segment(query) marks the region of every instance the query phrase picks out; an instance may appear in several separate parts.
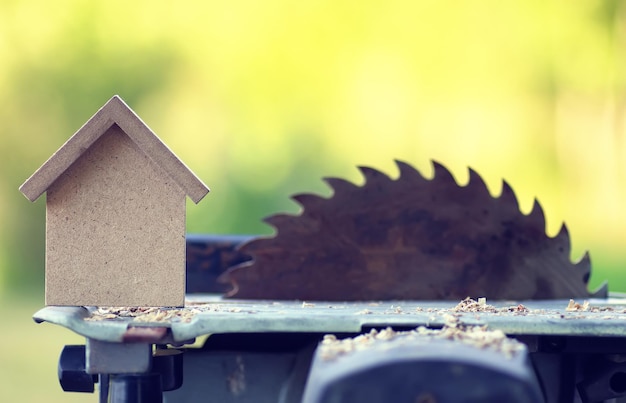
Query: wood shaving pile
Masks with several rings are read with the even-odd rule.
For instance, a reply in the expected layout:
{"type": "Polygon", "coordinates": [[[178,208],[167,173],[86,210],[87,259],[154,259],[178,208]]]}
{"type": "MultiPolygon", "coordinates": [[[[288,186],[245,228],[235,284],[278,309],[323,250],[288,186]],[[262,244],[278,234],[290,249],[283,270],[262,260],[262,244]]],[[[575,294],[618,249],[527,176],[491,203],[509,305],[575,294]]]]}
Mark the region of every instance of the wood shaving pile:
{"type": "Polygon", "coordinates": [[[589,309],[589,301],[584,300],[582,305],[576,302],[572,299],[571,298],[565,310],[570,312],[575,311],[575,312],[582,311],[588,311],[589,309]]]}
{"type": "Polygon", "coordinates": [[[474,300],[468,297],[467,297],[454,307],[452,311],[456,312],[471,313],[507,313],[520,314],[524,315],[530,313],[530,310],[522,304],[518,304],[517,306],[512,306],[501,308],[497,308],[494,306],[487,304],[486,298],[478,298],[478,300],[474,300]]]}
{"type": "Polygon", "coordinates": [[[524,345],[516,340],[509,338],[500,330],[487,330],[486,326],[466,326],[460,323],[458,317],[449,314],[446,318],[446,325],[440,330],[431,329],[420,327],[412,331],[397,332],[389,327],[380,331],[373,329],[368,333],[351,338],[339,339],[334,335],[325,335],[319,347],[319,352],[323,360],[331,360],[354,351],[366,350],[381,342],[398,338],[402,338],[408,341],[413,339],[420,338],[444,339],[472,346],[478,349],[487,349],[501,353],[505,358],[511,358],[516,354],[524,349],[524,345]]]}
{"type": "Polygon", "coordinates": [[[86,321],[98,321],[123,318],[132,318],[134,322],[153,322],[176,321],[190,322],[194,315],[201,311],[197,309],[171,309],[152,307],[100,307],[91,313],[90,317],[85,318],[86,321]]]}
{"type": "Polygon", "coordinates": [[[222,308],[221,306],[212,304],[206,304],[197,306],[181,308],[140,307],[99,307],[92,311],[90,316],[85,318],[86,321],[125,320],[131,318],[133,322],[182,322],[189,323],[196,314],[203,312],[241,312],[242,308],[236,307],[222,308]]]}
{"type": "Polygon", "coordinates": [[[498,312],[498,309],[495,307],[486,303],[486,298],[478,298],[477,301],[467,297],[458,304],[453,310],[457,312],[498,312]]]}
{"type": "Polygon", "coordinates": [[[461,323],[458,317],[450,315],[446,317],[446,325],[440,330],[434,330],[421,326],[416,330],[419,334],[461,342],[480,349],[490,349],[502,353],[505,357],[509,358],[513,357],[516,353],[524,349],[524,345],[516,340],[507,337],[505,333],[498,329],[494,330],[488,330],[486,326],[467,326],[461,323]]]}
{"type": "Polygon", "coordinates": [[[529,309],[525,306],[523,304],[519,304],[516,306],[512,306],[499,309],[499,312],[513,313],[516,314],[526,314],[530,313],[530,309],[529,309]]]}

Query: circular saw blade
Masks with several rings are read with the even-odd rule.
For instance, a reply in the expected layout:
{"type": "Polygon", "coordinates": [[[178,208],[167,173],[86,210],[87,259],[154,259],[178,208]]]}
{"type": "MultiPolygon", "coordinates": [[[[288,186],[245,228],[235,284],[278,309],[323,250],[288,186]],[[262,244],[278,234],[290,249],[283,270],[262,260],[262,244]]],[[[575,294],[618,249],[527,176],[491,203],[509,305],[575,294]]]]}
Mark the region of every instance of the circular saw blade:
{"type": "Polygon", "coordinates": [[[233,289],[228,296],[251,299],[351,300],[457,300],[469,296],[503,300],[582,298],[607,295],[605,286],[592,295],[586,290],[592,267],[588,253],[577,263],[570,262],[570,240],[565,224],[554,238],[546,235],[543,210],[537,200],[528,216],[521,213],[513,189],[504,181],[499,197],[492,197],[479,175],[469,168],[469,184],[460,187],[445,167],[434,161],[434,178],[429,180],[408,164],[396,160],[401,175],[395,180],[372,168],[359,167],[366,181],[361,187],[339,178],[324,179],[333,190],[332,197],[326,198],[313,194],[298,194],[292,198],[304,208],[299,215],[280,214],[268,217],[265,221],[277,229],[274,237],[254,239],[241,246],[241,251],[252,256],[252,260],[229,269],[220,280],[232,283],[233,289]]]}

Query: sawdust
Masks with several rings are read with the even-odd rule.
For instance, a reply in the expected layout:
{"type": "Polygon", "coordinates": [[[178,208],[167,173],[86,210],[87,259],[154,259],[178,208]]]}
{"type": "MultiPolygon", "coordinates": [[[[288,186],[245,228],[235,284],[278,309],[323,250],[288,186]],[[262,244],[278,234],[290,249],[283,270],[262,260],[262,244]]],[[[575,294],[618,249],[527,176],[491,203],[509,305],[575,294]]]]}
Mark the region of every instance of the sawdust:
{"type": "Polygon", "coordinates": [[[486,303],[486,298],[478,298],[478,300],[474,300],[468,297],[467,297],[458,304],[457,306],[453,308],[453,311],[458,312],[490,312],[495,313],[499,310],[495,307],[486,303]]]}
{"type": "Polygon", "coordinates": [[[522,304],[518,304],[517,306],[513,306],[502,308],[501,308],[497,311],[500,313],[511,313],[521,315],[525,315],[531,312],[527,307],[522,304]]]}
{"type": "Polygon", "coordinates": [[[373,329],[368,333],[351,338],[339,339],[333,334],[325,335],[319,347],[321,357],[325,360],[331,360],[351,352],[365,350],[381,342],[401,338],[406,340],[443,339],[465,344],[476,348],[494,351],[502,354],[505,358],[510,359],[524,349],[524,345],[516,340],[509,338],[500,330],[489,330],[484,326],[467,326],[461,323],[457,315],[446,315],[446,323],[442,329],[430,329],[422,326],[412,331],[406,331],[398,332],[389,327],[382,330],[373,329]]]}
{"type": "Polygon", "coordinates": [[[583,304],[580,304],[576,302],[572,299],[570,299],[568,304],[566,308],[565,309],[566,311],[571,312],[588,311],[589,309],[589,301],[585,300],[584,299],[583,304]]]}
{"type": "MultiPolygon", "coordinates": [[[[188,323],[192,321],[196,314],[206,312],[229,312],[233,313],[244,312],[240,307],[224,307],[214,304],[207,304],[201,305],[195,304],[195,305],[183,308],[138,307],[99,307],[92,311],[89,317],[84,318],[85,321],[128,320],[145,323],[154,322],[160,323],[165,322],[181,322],[188,323]]],[[[250,314],[254,311],[246,311],[250,314]]]]}
{"type": "Polygon", "coordinates": [[[190,322],[194,316],[199,310],[193,308],[181,309],[173,309],[150,307],[100,307],[91,313],[91,316],[84,319],[87,321],[100,321],[112,319],[131,318],[135,322],[160,322],[178,320],[185,322],[190,322]]]}
{"type": "Polygon", "coordinates": [[[479,298],[476,300],[467,297],[454,307],[451,311],[465,313],[480,313],[509,314],[525,315],[531,312],[529,309],[522,304],[500,308],[487,304],[486,298],[479,298]]]}
{"type": "Polygon", "coordinates": [[[390,309],[391,310],[386,311],[386,313],[400,314],[404,313],[403,308],[399,306],[396,306],[392,305],[390,309]]]}
{"type": "MultiPolygon", "coordinates": [[[[589,311],[592,312],[613,312],[616,310],[612,307],[608,306],[603,306],[605,307],[590,307],[589,311]]],[[[622,313],[626,312],[623,309],[622,313]]]]}
{"type": "Polygon", "coordinates": [[[441,323],[441,318],[446,315],[470,315],[476,320],[483,320],[489,317],[504,316],[531,315],[556,317],[568,320],[592,318],[603,319],[626,319],[624,306],[591,306],[588,300],[578,303],[571,299],[566,307],[559,309],[530,309],[522,304],[498,307],[488,304],[485,298],[472,299],[467,297],[455,306],[441,307],[416,306],[407,300],[401,306],[396,304],[386,306],[378,302],[363,304],[342,304],[330,305],[299,301],[294,304],[282,302],[272,302],[266,305],[234,304],[223,302],[197,302],[191,301],[183,308],[147,307],[89,307],[89,316],[84,319],[90,321],[110,321],[153,322],[157,323],[170,322],[190,323],[198,313],[235,313],[250,314],[254,313],[289,314],[296,307],[304,309],[338,311],[346,310],[355,315],[385,316],[390,315],[419,315],[428,319],[421,318],[414,325],[428,323],[441,323]]]}

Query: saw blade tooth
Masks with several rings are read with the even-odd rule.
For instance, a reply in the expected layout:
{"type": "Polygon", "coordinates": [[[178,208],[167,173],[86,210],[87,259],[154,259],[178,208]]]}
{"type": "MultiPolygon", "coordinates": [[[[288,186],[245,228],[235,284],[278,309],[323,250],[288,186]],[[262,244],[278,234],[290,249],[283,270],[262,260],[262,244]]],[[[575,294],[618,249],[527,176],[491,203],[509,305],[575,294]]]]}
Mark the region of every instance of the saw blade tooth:
{"type": "Polygon", "coordinates": [[[515,210],[519,211],[519,205],[514,191],[506,180],[502,180],[502,189],[500,195],[496,198],[500,199],[502,204],[507,205],[513,206],[515,210]]]}
{"type": "Polygon", "coordinates": [[[535,225],[542,228],[545,233],[545,217],[542,206],[536,198],[534,200],[532,209],[528,216],[529,221],[535,225]]]}
{"type": "Polygon", "coordinates": [[[359,166],[358,168],[361,172],[365,180],[365,184],[369,184],[379,182],[387,182],[391,181],[391,178],[382,172],[376,169],[370,167],[364,166],[359,166]]]}
{"type": "Polygon", "coordinates": [[[566,223],[564,221],[561,225],[561,226],[558,233],[557,233],[556,237],[567,237],[568,240],[569,238],[569,229],[566,223]]]}
{"type": "Polygon", "coordinates": [[[272,215],[264,218],[263,221],[278,230],[282,226],[287,222],[291,221],[298,216],[293,215],[289,214],[275,214],[277,215],[272,215]]]}
{"type": "Polygon", "coordinates": [[[335,197],[338,194],[352,192],[360,187],[355,184],[345,179],[334,177],[325,177],[322,181],[326,182],[333,191],[335,197]]]}
{"type": "Polygon", "coordinates": [[[559,247],[563,247],[563,253],[565,253],[569,261],[571,250],[571,244],[569,230],[566,223],[562,223],[561,227],[556,235],[553,239],[559,243],[559,247]]]}
{"type": "Polygon", "coordinates": [[[558,239],[565,240],[569,243],[570,238],[569,229],[566,223],[564,222],[563,222],[557,234],[554,238],[558,239]]]}
{"type": "MultiPolygon", "coordinates": [[[[242,244],[237,246],[236,249],[238,251],[249,255],[254,256],[255,252],[258,248],[263,248],[267,241],[270,241],[276,237],[276,233],[272,235],[262,236],[247,241],[242,244]]],[[[251,260],[239,264],[233,267],[247,267],[253,264],[255,260],[251,260]]]]}
{"type": "Polygon", "coordinates": [[[588,251],[585,251],[584,253],[578,261],[573,264],[577,266],[591,268],[591,260],[590,255],[588,251]]]}
{"type": "Polygon", "coordinates": [[[483,189],[489,194],[487,187],[484,181],[480,175],[473,169],[470,167],[468,167],[469,179],[468,183],[466,187],[472,186],[473,187],[479,187],[483,189]]]}
{"type": "Polygon", "coordinates": [[[608,282],[605,280],[597,288],[590,293],[590,297],[593,298],[609,298],[608,282]]]}
{"type": "Polygon", "coordinates": [[[393,161],[395,162],[399,170],[400,176],[399,174],[398,180],[402,179],[403,180],[410,180],[414,182],[418,181],[421,182],[426,182],[426,180],[418,170],[411,165],[403,161],[397,159],[393,161]]]}
{"type": "Polygon", "coordinates": [[[456,185],[456,181],[449,170],[442,164],[435,160],[430,160],[433,167],[434,173],[433,180],[437,180],[439,182],[450,182],[456,185]]]}
{"type": "Polygon", "coordinates": [[[311,193],[302,193],[296,194],[289,197],[296,202],[305,209],[310,208],[317,208],[324,203],[327,199],[319,195],[311,193]]]}
{"type": "Polygon", "coordinates": [[[292,232],[292,234],[297,236],[319,230],[319,222],[315,219],[316,214],[305,208],[302,213],[298,215],[290,214],[277,214],[264,218],[263,221],[275,228],[278,233],[288,227],[292,232]]]}

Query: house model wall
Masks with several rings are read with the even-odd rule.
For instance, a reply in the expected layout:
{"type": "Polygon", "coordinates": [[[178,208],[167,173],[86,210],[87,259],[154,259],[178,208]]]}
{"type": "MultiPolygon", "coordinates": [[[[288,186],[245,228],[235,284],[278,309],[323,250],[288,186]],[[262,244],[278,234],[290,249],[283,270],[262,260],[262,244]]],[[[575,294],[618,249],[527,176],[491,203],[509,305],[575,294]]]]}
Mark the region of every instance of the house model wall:
{"type": "Polygon", "coordinates": [[[47,305],[128,306],[184,306],[185,284],[185,270],[186,196],[197,204],[210,190],[177,158],[118,96],[114,96],[19,188],[29,200],[35,201],[46,191],[46,270],[45,297],[47,305]]]}

